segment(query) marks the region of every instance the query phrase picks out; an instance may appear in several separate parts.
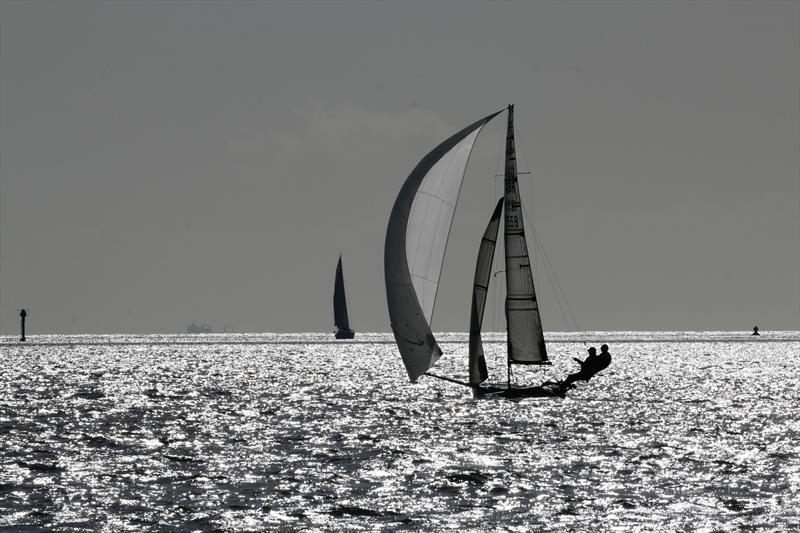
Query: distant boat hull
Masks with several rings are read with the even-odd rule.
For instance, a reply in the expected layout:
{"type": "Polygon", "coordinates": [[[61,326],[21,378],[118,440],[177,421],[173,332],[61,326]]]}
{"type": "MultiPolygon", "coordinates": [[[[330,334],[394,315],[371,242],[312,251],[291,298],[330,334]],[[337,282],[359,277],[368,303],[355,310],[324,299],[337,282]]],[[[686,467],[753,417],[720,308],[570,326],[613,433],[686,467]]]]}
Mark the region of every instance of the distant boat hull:
{"type": "Polygon", "coordinates": [[[538,386],[524,387],[518,387],[494,386],[490,385],[473,387],[473,392],[475,397],[497,398],[518,398],[541,397],[554,397],[565,398],[568,387],[561,384],[555,383],[538,386]]]}
{"type": "Polygon", "coordinates": [[[355,335],[354,331],[350,329],[342,330],[341,329],[336,331],[335,336],[336,339],[344,340],[349,339],[353,339],[355,335]]]}

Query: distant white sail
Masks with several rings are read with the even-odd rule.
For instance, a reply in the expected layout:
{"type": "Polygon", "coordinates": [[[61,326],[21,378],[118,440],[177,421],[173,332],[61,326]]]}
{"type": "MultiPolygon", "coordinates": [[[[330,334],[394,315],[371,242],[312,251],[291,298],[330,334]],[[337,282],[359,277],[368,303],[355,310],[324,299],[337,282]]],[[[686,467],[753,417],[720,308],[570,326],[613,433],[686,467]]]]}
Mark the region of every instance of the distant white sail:
{"type": "Polygon", "coordinates": [[[434,364],[442,354],[430,328],[446,246],[466,166],[475,141],[481,130],[498,112],[490,115],[468,126],[443,142],[424,157],[411,172],[400,191],[391,213],[386,235],[384,261],[388,305],[392,329],[410,379],[413,383],[434,364]]]}
{"type": "Polygon", "coordinates": [[[469,385],[478,385],[488,378],[488,372],[483,349],[481,335],[481,330],[493,261],[504,198],[501,198],[498,202],[485,231],[480,244],[475,273],[470,319],[469,342],[469,385]]]}
{"type": "Polygon", "coordinates": [[[505,173],[505,209],[504,230],[506,285],[506,313],[508,340],[508,359],[510,363],[525,364],[542,364],[547,362],[547,355],[536,295],[532,275],[532,268],[525,237],[522,207],[519,192],[514,136],[513,117],[513,106],[509,106],[506,146],[505,173]]]}

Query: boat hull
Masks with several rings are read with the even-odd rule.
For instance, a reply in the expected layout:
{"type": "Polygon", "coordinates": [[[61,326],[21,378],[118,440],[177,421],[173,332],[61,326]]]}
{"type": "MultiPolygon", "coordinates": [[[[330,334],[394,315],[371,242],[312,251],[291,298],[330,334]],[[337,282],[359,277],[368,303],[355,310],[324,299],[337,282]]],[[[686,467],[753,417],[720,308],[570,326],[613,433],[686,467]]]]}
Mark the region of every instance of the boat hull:
{"type": "Polygon", "coordinates": [[[482,398],[506,398],[510,399],[517,398],[544,397],[548,397],[565,398],[568,387],[558,383],[537,386],[523,387],[512,386],[511,388],[499,386],[479,386],[473,387],[473,393],[475,397],[482,398]]]}
{"type": "Polygon", "coordinates": [[[335,338],[338,339],[342,340],[353,339],[355,335],[355,331],[348,329],[344,330],[337,330],[335,334],[335,338]]]}

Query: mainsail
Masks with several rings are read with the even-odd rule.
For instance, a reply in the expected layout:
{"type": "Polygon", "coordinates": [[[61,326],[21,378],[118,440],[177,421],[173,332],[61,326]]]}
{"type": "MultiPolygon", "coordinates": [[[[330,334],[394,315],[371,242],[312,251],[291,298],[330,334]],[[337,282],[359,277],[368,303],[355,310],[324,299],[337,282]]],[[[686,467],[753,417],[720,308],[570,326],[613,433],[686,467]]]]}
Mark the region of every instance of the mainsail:
{"type": "Polygon", "coordinates": [[[334,293],[333,299],[334,317],[334,323],[339,330],[349,330],[349,324],[344,286],[342,268],[342,259],[340,254],[336,270],[334,293]]]}
{"type": "Polygon", "coordinates": [[[496,243],[504,198],[500,198],[485,231],[480,246],[476,266],[470,320],[469,345],[469,385],[478,385],[488,378],[488,374],[481,337],[481,329],[496,243]]]}
{"type": "Polygon", "coordinates": [[[547,364],[547,356],[540,316],[532,276],[531,264],[526,242],[523,221],[523,216],[518,184],[513,121],[513,104],[508,109],[508,120],[506,144],[505,171],[505,223],[504,230],[506,285],[506,315],[508,339],[508,364],[547,364]]]}
{"type": "Polygon", "coordinates": [[[448,237],[464,174],[475,140],[486,123],[501,112],[497,112],[475,122],[444,141],[424,157],[412,171],[404,183],[392,209],[386,234],[384,258],[387,299],[392,329],[410,379],[413,383],[432,366],[443,353],[432,334],[430,326],[448,237]]]}

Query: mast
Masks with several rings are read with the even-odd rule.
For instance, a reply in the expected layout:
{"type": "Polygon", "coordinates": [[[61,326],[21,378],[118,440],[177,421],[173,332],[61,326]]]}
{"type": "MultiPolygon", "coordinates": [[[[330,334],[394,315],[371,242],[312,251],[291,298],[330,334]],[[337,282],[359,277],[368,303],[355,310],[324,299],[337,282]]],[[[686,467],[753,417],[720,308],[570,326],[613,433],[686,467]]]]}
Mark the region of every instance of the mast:
{"type": "Polygon", "coordinates": [[[506,304],[508,373],[510,386],[511,364],[548,364],[546,350],[533,280],[531,264],[525,237],[522,208],[519,191],[515,148],[513,114],[514,106],[509,104],[505,161],[505,206],[504,229],[506,288],[506,304]]]}
{"type": "Polygon", "coordinates": [[[342,269],[342,260],[340,254],[336,270],[334,294],[333,300],[334,314],[334,322],[339,330],[346,331],[350,329],[346,303],[345,291],[344,287],[342,269]]]}

